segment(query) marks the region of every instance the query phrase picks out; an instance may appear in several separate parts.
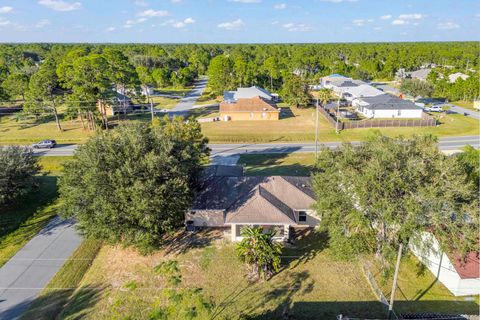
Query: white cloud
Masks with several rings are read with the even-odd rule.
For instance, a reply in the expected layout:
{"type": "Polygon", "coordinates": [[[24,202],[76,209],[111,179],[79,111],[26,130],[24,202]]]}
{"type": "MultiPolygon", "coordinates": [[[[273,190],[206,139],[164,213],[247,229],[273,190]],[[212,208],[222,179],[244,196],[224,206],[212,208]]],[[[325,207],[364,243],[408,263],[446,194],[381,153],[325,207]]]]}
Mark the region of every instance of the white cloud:
{"type": "Polygon", "coordinates": [[[11,21],[8,20],[4,18],[0,17],[0,28],[5,27],[11,25],[12,25],[11,21]]]}
{"type": "Polygon", "coordinates": [[[403,14],[399,15],[397,19],[393,20],[392,23],[394,25],[406,25],[410,24],[411,21],[416,21],[418,22],[413,22],[414,27],[415,26],[419,25],[418,20],[420,20],[426,17],[425,15],[417,13],[412,13],[414,14],[403,14]]]}
{"type": "Polygon", "coordinates": [[[3,14],[12,12],[13,8],[9,6],[2,6],[4,7],[0,7],[0,14],[3,14]]]}
{"type": "Polygon", "coordinates": [[[50,9],[57,11],[71,11],[79,9],[81,7],[81,3],[79,2],[66,2],[62,0],[41,0],[37,2],[39,3],[38,4],[42,5],[50,9]]]}
{"type": "Polygon", "coordinates": [[[381,27],[374,27],[373,29],[377,31],[384,29],[381,27]]]}
{"type": "Polygon", "coordinates": [[[392,18],[392,15],[384,15],[379,18],[383,20],[388,20],[392,18]]]}
{"type": "Polygon", "coordinates": [[[245,26],[245,23],[241,20],[243,19],[239,19],[229,22],[224,22],[217,25],[218,28],[221,28],[227,30],[238,30],[245,26]]]}
{"type": "Polygon", "coordinates": [[[35,27],[41,29],[39,28],[43,28],[51,24],[51,22],[47,19],[41,19],[43,20],[39,20],[36,24],[35,27]]]}
{"type": "Polygon", "coordinates": [[[365,20],[361,19],[356,19],[352,21],[353,24],[357,26],[363,26],[365,24],[365,20]]]}
{"type": "Polygon", "coordinates": [[[283,25],[284,28],[291,32],[307,32],[312,30],[313,29],[309,26],[305,24],[301,23],[301,24],[292,23],[288,23],[283,25]]]}
{"type": "Polygon", "coordinates": [[[403,14],[399,15],[398,19],[407,20],[417,20],[421,19],[425,17],[424,15],[417,13],[413,13],[415,14],[403,14]]]}
{"type": "Polygon", "coordinates": [[[397,20],[393,20],[392,23],[394,25],[404,25],[408,23],[408,22],[402,19],[395,19],[397,20]]]}
{"type": "Polygon", "coordinates": [[[178,21],[171,19],[161,25],[169,25],[175,28],[180,29],[185,27],[189,24],[191,24],[195,23],[195,21],[194,19],[189,17],[190,18],[187,18],[182,21],[178,21]]]}
{"type": "Polygon", "coordinates": [[[116,28],[112,26],[107,28],[106,27],[105,32],[112,32],[116,30],[116,28]]]}
{"type": "Polygon", "coordinates": [[[178,3],[182,2],[182,0],[171,0],[172,3],[178,3]]]}
{"type": "Polygon", "coordinates": [[[137,16],[144,17],[152,18],[153,17],[164,17],[169,15],[169,12],[165,10],[154,10],[150,9],[138,13],[137,16]]]}
{"type": "Polygon", "coordinates": [[[274,7],[274,9],[280,10],[288,8],[286,7],[288,6],[284,3],[278,3],[280,4],[275,4],[274,7]]]}
{"type": "Polygon", "coordinates": [[[262,1],[260,0],[229,0],[230,2],[245,3],[259,3],[262,1]]]}
{"type": "Polygon", "coordinates": [[[445,30],[457,29],[461,26],[453,22],[442,22],[444,23],[439,23],[437,26],[438,29],[445,30]]]}
{"type": "Polygon", "coordinates": [[[143,17],[135,19],[134,20],[132,19],[127,20],[124,25],[125,28],[130,28],[135,25],[138,24],[142,23],[148,20],[147,18],[143,17]]]}

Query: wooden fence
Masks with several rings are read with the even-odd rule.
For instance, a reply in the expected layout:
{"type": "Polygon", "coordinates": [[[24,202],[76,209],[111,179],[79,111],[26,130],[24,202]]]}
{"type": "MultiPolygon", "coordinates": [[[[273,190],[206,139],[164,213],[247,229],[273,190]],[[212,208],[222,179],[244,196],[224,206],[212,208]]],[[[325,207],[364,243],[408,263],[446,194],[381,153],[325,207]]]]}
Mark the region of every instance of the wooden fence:
{"type": "MultiPolygon", "coordinates": [[[[360,128],[374,128],[397,127],[417,127],[436,126],[437,122],[435,118],[423,112],[421,119],[378,119],[356,120],[345,122],[338,121],[338,126],[338,130],[360,128]]],[[[334,127],[337,127],[337,120],[335,115],[330,113],[326,110],[319,106],[319,110],[334,127]]]]}

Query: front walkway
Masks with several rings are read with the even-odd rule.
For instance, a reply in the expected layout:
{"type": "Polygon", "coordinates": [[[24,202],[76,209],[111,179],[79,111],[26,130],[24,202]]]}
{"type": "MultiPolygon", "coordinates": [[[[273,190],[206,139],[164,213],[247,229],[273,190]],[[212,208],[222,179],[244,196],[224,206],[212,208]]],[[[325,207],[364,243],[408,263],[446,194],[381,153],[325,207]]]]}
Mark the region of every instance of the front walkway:
{"type": "Polygon", "coordinates": [[[12,258],[0,269],[0,319],[17,319],[28,307],[40,291],[44,288],[57,272],[63,264],[77,248],[80,244],[82,240],[81,236],[75,231],[73,221],[67,220],[63,220],[57,217],[50,222],[42,231],[31,240],[12,258]]]}

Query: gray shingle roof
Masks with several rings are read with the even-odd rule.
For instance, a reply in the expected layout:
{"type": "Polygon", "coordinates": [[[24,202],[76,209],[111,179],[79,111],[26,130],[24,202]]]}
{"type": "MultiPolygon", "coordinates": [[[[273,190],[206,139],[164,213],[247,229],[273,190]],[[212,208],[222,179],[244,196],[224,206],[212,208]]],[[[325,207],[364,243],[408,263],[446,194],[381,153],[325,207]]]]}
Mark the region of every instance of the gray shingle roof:
{"type": "Polygon", "coordinates": [[[396,109],[405,110],[417,110],[422,108],[416,105],[410,101],[401,99],[395,96],[387,94],[382,94],[377,96],[358,98],[362,101],[368,103],[368,106],[363,107],[373,110],[392,110],[390,109],[398,110],[396,109]]]}
{"type": "Polygon", "coordinates": [[[226,214],[226,223],[286,223],[290,224],[296,222],[294,210],[299,209],[307,209],[311,207],[315,200],[314,194],[311,188],[311,179],[308,177],[296,177],[275,176],[271,177],[217,177],[205,183],[202,189],[197,196],[192,209],[203,210],[225,210],[226,214]]]}

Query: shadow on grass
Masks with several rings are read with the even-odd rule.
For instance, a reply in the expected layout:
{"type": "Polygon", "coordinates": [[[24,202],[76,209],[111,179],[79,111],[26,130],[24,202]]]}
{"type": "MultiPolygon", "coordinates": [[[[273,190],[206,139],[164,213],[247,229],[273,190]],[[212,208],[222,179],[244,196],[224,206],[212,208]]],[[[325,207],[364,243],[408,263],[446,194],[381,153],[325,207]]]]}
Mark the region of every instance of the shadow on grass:
{"type": "Polygon", "coordinates": [[[83,287],[76,290],[70,289],[54,289],[46,291],[30,303],[20,304],[12,307],[4,312],[4,314],[0,314],[0,318],[5,319],[10,319],[24,312],[30,304],[28,311],[23,314],[21,320],[34,319],[63,319],[68,317],[70,319],[82,319],[88,314],[88,310],[94,306],[99,301],[103,288],[98,286],[96,287],[83,287]]]}
{"type": "Polygon", "coordinates": [[[300,147],[295,147],[283,146],[285,147],[280,147],[264,150],[265,153],[256,153],[252,151],[248,154],[241,154],[238,162],[246,168],[246,175],[270,176],[274,175],[297,176],[309,176],[313,169],[313,165],[296,162],[296,163],[285,164],[284,162],[290,154],[298,150],[300,147]],[[273,153],[266,153],[271,152],[273,153]]]}
{"type": "Polygon", "coordinates": [[[311,228],[304,229],[298,229],[294,230],[292,235],[293,245],[284,248],[282,255],[283,255],[284,269],[293,268],[306,263],[314,259],[317,255],[328,247],[328,237],[327,233],[317,231],[311,228]]]}
{"type": "Polygon", "coordinates": [[[203,248],[211,245],[214,241],[222,239],[224,236],[222,229],[207,228],[193,233],[191,232],[182,231],[170,236],[165,238],[162,245],[165,250],[166,254],[183,254],[192,249],[199,248],[203,248]]]}
{"type": "MultiPolygon", "coordinates": [[[[39,185],[23,197],[16,199],[14,203],[6,206],[0,207],[2,213],[0,216],[0,238],[19,228],[19,226],[35,214],[40,212],[53,203],[57,195],[57,190],[56,185],[57,181],[57,177],[51,176],[38,176],[37,179],[39,185]]],[[[26,227],[34,227],[34,224],[39,223],[45,223],[42,219],[36,219],[26,227]]],[[[50,212],[49,218],[53,216],[53,212],[50,212]]]]}

